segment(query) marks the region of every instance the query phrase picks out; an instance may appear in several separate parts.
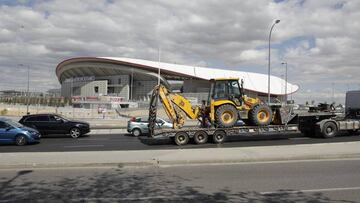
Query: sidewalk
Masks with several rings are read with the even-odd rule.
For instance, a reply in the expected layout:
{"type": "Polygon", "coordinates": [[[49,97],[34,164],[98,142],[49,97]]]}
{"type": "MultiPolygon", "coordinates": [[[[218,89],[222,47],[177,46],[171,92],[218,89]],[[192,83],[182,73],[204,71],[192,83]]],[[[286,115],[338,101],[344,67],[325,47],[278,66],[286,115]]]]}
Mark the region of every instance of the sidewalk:
{"type": "Polygon", "coordinates": [[[0,153],[0,160],[1,163],[0,168],[5,168],[62,167],[97,167],[110,166],[114,167],[133,166],[163,166],[174,165],[197,164],[210,164],[233,163],[272,161],[299,160],[322,159],[351,158],[360,158],[360,142],[347,142],[345,143],[315,144],[283,146],[249,147],[233,148],[186,149],[162,150],[115,151],[102,151],[80,152],[43,152],[21,153],[0,153]]]}
{"type": "Polygon", "coordinates": [[[110,129],[112,128],[102,129],[91,129],[90,133],[86,134],[88,135],[103,134],[124,134],[128,133],[126,128],[125,127],[123,128],[118,128],[110,129]]]}

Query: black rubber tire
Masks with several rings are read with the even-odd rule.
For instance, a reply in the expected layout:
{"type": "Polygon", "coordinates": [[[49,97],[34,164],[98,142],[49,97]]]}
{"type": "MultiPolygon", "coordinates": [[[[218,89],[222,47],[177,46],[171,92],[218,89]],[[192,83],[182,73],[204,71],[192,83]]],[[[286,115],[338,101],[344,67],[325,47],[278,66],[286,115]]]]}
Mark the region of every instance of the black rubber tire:
{"type": "Polygon", "coordinates": [[[204,131],[199,131],[194,134],[194,138],[193,138],[195,143],[198,144],[203,144],[207,143],[208,139],[208,134],[204,131]]]}
{"type": "Polygon", "coordinates": [[[215,114],[215,118],[217,126],[221,128],[228,128],[233,127],[238,119],[238,114],[237,110],[234,106],[227,104],[226,104],[217,108],[215,114]],[[229,120],[227,121],[223,120],[226,119],[229,118],[229,120]],[[230,119],[229,117],[230,115],[230,119]]]}
{"type": "Polygon", "coordinates": [[[15,138],[15,144],[18,146],[23,146],[27,144],[27,141],[25,136],[23,135],[17,135],[15,138]]]}
{"type": "Polygon", "coordinates": [[[212,137],[213,141],[215,144],[219,144],[224,143],[226,139],[226,135],[225,131],[220,130],[216,130],[213,134],[212,137]]]}
{"type": "Polygon", "coordinates": [[[174,138],[175,144],[179,146],[186,145],[189,141],[189,135],[185,132],[179,132],[177,133],[176,133],[174,138]]]}
{"type": "Polygon", "coordinates": [[[78,138],[82,135],[80,129],[76,127],[74,127],[70,129],[69,133],[71,137],[76,139],[77,138],[78,138]]]}
{"type": "Polygon", "coordinates": [[[257,104],[259,105],[255,105],[249,112],[248,118],[252,125],[259,126],[266,126],[270,124],[272,120],[272,111],[269,106],[268,106],[264,104],[257,104]],[[258,114],[262,114],[264,117],[264,115],[268,118],[265,120],[260,120],[258,116],[258,114]]]}
{"type": "Polygon", "coordinates": [[[140,129],[136,128],[131,131],[133,132],[131,132],[134,137],[137,137],[141,135],[142,133],[140,129]]]}
{"type": "Polygon", "coordinates": [[[337,125],[333,122],[325,122],[323,126],[321,131],[323,139],[324,138],[331,138],[336,136],[338,129],[337,130],[337,125]]]}

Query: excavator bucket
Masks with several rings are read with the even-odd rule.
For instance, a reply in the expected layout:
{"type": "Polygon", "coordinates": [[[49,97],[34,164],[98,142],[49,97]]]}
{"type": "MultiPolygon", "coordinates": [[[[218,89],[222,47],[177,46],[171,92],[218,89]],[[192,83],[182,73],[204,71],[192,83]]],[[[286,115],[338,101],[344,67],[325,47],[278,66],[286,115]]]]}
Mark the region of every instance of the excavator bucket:
{"type": "Polygon", "coordinates": [[[149,121],[148,127],[149,129],[149,135],[150,137],[154,137],[154,131],[156,123],[157,110],[157,106],[159,94],[159,86],[156,86],[153,90],[150,101],[148,121],[149,121]]]}

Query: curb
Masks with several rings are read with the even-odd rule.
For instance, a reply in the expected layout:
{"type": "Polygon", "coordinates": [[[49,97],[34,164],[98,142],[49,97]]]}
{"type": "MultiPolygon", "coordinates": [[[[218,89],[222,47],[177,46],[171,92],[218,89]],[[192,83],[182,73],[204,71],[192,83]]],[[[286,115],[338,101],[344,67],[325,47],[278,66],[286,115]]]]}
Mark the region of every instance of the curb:
{"type": "Polygon", "coordinates": [[[31,164],[25,164],[3,165],[0,166],[0,170],[13,169],[41,169],[64,168],[114,168],[147,167],[166,167],[200,165],[224,165],[245,164],[268,163],[274,163],[272,162],[281,163],[293,162],[318,161],[328,161],[341,159],[345,160],[360,159],[360,154],[344,154],[346,155],[332,156],[332,155],[300,157],[286,158],[264,159],[245,159],[223,160],[203,161],[199,160],[193,161],[163,161],[153,160],[137,162],[108,163],[82,163],[76,164],[60,163],[38,164],[35,163],[31,164]]]}
{"type": "Polygon", "coordinates": [[[55,152],[15,153],[4,153],[0,154],[0,169],[33,168],[48,168],[71,167],[114,167],[118,168],[127,167],[140,167],[149,166],[160,167],[173,166],[196,165],[229,164],[236,164],[262,162],[278,162],[310,160],[350,159],[360,158],[360,142],[348,142],[344,143],[312,144],[277,146],[255,147],[224,148],[185,149],[149,150],[119,151],[93,151],[71,152],[55,152]]]}
{"type": "Polygon", "coordinates": [[[351,154],[335,155],[313,156],[296,157],[288,158],[282,158],[254,159],[242,159],[224,160],[202,161],[199,160],[195,161],[159,161],[154,165],[159,166],[174,166],[195,165],[217,165],[222,164],[226,165],[237,164],[242,164],[249,163],[247,164],[256,163],[266,163],[277,162],[282,163],[280,162],[306,161],[325,160],[352,159],[356,159],[360,158],[360,153],[358,154],[351,154]]]}
{"type": "Polygon", "coordinates": [[[91,129],[91,130],[87,135],[105,134],[126,134],[128,133],[126,128],[121,128],[123,129],[91,129]]]}

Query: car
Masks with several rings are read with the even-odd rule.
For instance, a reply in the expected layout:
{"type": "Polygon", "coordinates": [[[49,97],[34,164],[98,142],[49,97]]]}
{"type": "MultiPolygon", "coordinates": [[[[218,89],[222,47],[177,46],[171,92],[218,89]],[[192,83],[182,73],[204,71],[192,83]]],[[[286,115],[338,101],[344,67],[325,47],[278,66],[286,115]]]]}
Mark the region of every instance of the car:
{"type": "Polygon", "coordinates": [[[31,115],[26,115],[22,117],[19,121],[19,123],[37,130],[43,135],[50,134],[69,134],[73,138],[77,138],[89,132],[90,132],[90,127],[89,123],[80,121],[71,120],[57,114],[29,114],[31,115]]]}
{"type": "MultiPolygon", "coordinates": [[[[136,137],[141,135],[149,133],[148,124],[148,117],[134,117],[130,119],[127,124],[127,131],[136,137]]],[[[173,124],[161,118],[157,118],[156,121],[157,127],[162,128],[172,128],[173,126],[173,124]]]]}
{"type": "Polygon", "coordinates": [[[21,146],[25,145],[29,143],[38,143],[40,142],[41,134],[36,130],[25,126],[19,123],[6,118],[0,118],[0,143],[5,144],[15,143],[16,145],[21,146]]]}

